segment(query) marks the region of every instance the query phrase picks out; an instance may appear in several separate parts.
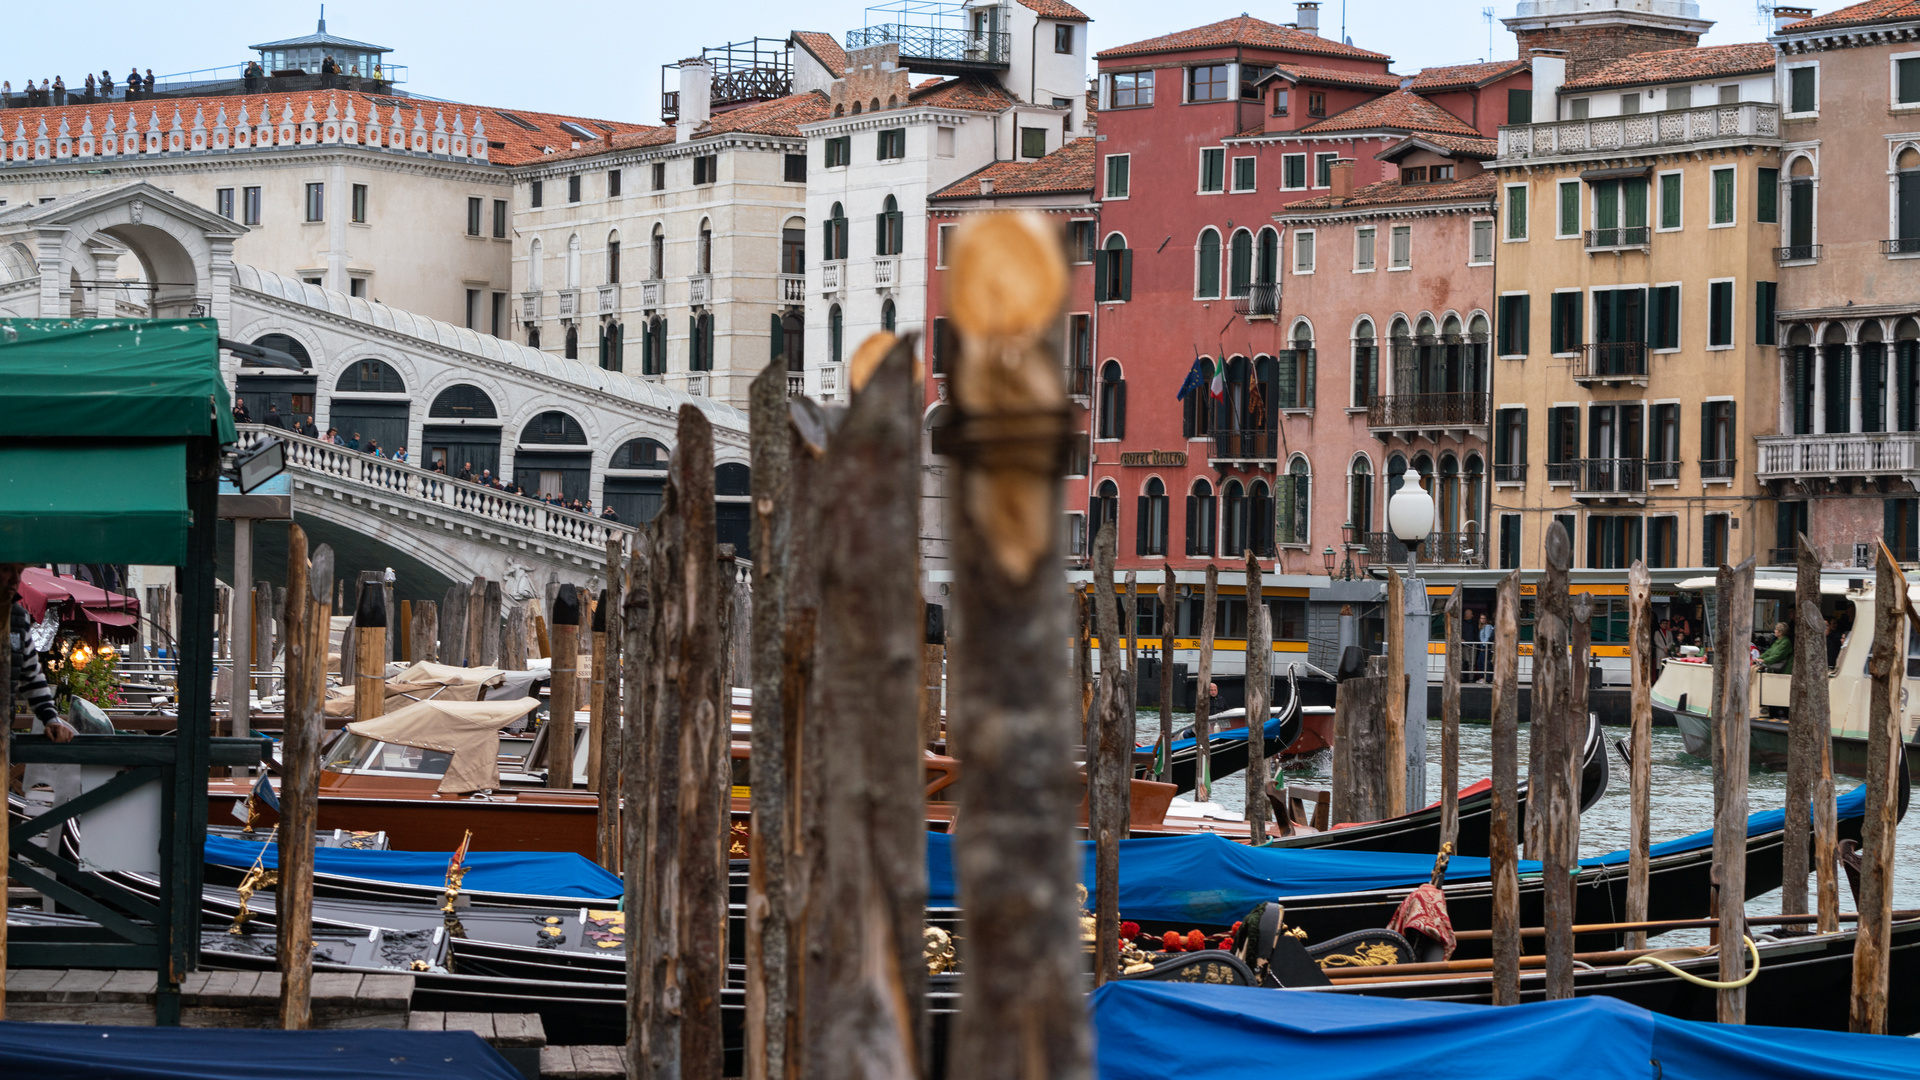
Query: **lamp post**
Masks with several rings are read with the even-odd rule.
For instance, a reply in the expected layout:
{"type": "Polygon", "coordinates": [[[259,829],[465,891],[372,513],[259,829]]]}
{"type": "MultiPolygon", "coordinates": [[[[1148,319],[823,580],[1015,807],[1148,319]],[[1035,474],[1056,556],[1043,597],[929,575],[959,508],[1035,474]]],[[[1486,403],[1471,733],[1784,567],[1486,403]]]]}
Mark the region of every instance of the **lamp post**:
{"type": "Polygon", "coordinates": [[[1367,546],[1355,542],[1355,527],[1350,520],[1342,525],[1343,542],[1342,547],[1343,554],[1337,563],[1335,552],[1330,545],[1323,550],[1323,562],[1330,580],[1351,581],[1365,573],[1365,563],[1368,552],[1367,546]]]}
{"type": "Polygon", "coordinates": [[[1406,670],[1410,677],[1405,724],[1408,752],[1408,800],[1425,799],[1426,723],[1428,695],[1428,649],[1430,610],[1424,584],[1416,576],[1418,546],[1430,535],[1436,517],[1434,499],[1421,485],[1419,472],[1409,468],[1402,478],[1401,489],[1390,498],[1387,510],[1389,528],[1408,549],[1402,636],[1406,670]]]}

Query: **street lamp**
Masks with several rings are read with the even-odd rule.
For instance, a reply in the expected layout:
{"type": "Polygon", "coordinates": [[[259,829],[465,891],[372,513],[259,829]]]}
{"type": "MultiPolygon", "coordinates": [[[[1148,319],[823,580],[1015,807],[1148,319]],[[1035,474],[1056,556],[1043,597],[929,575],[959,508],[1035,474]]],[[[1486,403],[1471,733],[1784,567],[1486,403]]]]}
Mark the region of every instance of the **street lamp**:
{"type": "Polygon", "coordinates": [[[1335,571],[1335,565],[1336,557],[1334,549],[1329,545],[1323,550],[1323,563],[1330,580],[1333,576],[1335,571]]]}
{"type": "Polygon", "coordinates": [[[1430,535],[1435,519],[1435,506],[1431,495],[1421,486],[1418,472],[1410,468],[1403,476],[1401,489],[1391,497],[1387,508],[1389,525],[1392,532],[1408,549],[1408,576],[1413,576],[1419,544],[1430,535]]]}
{"type": "MultiPolygon", "coordinates": [[[[1355,542],[1355,527],[1350,519],[1342,527],[1344,556],[1339,569],[1338,576],[1340,580],[1352,581],[1357,576],[1364,576],[1365,570],[1366,546],[1355,542]]],[[[1335,576],[1333,548],[1329,547],[1323,552],[1330,580],[1335,576]]]]}

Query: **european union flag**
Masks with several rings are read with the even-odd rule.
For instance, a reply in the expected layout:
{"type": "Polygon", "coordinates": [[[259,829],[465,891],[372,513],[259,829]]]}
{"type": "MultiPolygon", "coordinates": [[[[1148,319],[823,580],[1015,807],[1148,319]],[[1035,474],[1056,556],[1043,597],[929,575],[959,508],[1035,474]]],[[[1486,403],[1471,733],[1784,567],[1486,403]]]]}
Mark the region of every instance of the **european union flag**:
{"type": "Polygon", "coordinates": [[[276,812],[280,813],[280,806],[268,775],[263,773],[252,792],[252,796],[276,812]]]}
{"type": "Polygon", "coordinates": [[[1205,387],[1208,379],[1206,368],[1207,361],[1203,358],[1196,358],[1194,363],[1177,394],[1177,399],[1183,400],[1191,393],[1205,387]]]}

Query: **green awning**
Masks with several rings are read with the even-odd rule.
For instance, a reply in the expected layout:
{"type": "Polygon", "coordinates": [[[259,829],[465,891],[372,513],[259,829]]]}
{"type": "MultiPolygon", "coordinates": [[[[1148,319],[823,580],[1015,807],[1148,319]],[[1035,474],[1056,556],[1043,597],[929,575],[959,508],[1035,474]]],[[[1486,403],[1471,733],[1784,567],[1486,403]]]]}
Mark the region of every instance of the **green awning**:
{"type": "Polygon", "coordinates": [[[21,442],[0,439],[0,562],[51,563],[123,563],[178,566],[185,564],[189,518],[186,500],[186,456],[184,440],[142,440],[21,442]]]}
{"type": "MultiPolygon", "coordinates": [[[[236,441],[229,396],[219,369],[217,324],[211,319],[169,320],[93,319],[89,320],[0,319],[0,437],[109,439],[213,436],[223,444],[236,441]]],[[[86,561],[63,557],[60,562],[86,561]]]]}

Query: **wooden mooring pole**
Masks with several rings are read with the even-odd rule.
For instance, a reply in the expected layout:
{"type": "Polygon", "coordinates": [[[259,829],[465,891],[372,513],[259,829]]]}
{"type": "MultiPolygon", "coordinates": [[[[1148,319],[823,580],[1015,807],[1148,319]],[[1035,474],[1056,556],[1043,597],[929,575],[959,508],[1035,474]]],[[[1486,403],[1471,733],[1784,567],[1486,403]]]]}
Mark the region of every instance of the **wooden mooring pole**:
{"type": "Polygon", "coordinates": [[[1815,880],[1819,932],[1832,934],[1838,927],[1837,812],[1832,768],[1830,695],[1825,640],[1826,628],[1820,602],[1821,562],[1804,533],[1796,535],[1797,559],[1794,660],[1789,711],[1789,751],[1785,821],[1782,902],[1783,915],[1809,912],[1807,885],[1809,851],[1815,880]]]}
{"type": "Polygon", "coordinates": [[[562,584],[552,610],[554,652],[550,673],[546,752],[547,788],[572,789],[574,749],[576,739],[575,714],[577,709],[578,685],[577,659],[580,612],[580,601],[575,585],[562,584]]]}
{"type": "MultiPolygon", "coordinates": [[[[622,909],[625,914],[626,962],[625,968],[626,1080],[642,1080],[649,1075],[641,1034],[651,1020],[651,1010],[642,1006],[648,970],[644,936],[651,927],[654,896],[649,825],[652,818],[652,707],[659,674],[651,652],[653,621],[650,589],[653,582],[651,548],[656,526],[643,523],[633,541],[624,599],[623,708],[628,727],[620,746],[621,869],[624,881],[622,909]]],[[[531,600],[519,604],[524,611],[531,600]]]]}
{"type": "Polygon", "coordinates": [[[1098,986],[1118,976],[1119,928],[1118,841],[1125,837],[1127,788],[1125,749],[1120,744],[1126,713],[1125,696],[1129,678],[1123,663],[1113,578],[1116,549],[1115,529],[1103,529],[1095,549],[1092,588],[1101,660],[1091,733],[1093,740],[1086,756],[1089,834],[1095,845],[1095,981],[1098,986]]]}
{"type": "Polygon", "coordinates": [[[1518,727],[1519,705],[1518,662],[1518,610],[1520,606],[1520,571],[1516,569],[1500,581],[1496,594],[1495,631],[1491,712],[1491,760],[1492,778],[1490,836],[1491,915],[1493,973],[1492,998],[1494,1005],[1519,1004],[1520,920],[1518,886],[1518,727]]]}
{"type": "Polygon", "coordinates": [[[1160,619],[1159,680],[1158,726],[1159,730],[1156,777],[1163,782],[1171,779],[1170,747],[1173,738],[1174,644],[1174,609],[1177,598],[1172,581],[1172,571],[1164,571],[1166,582],[1157,587],[1160,619]]]}
{"type": "Polygon", "coordinates": [[[1868,666],[1871,682],[1867,751],[1865,815],[1862,822],[1861,875],[1850,1009],[1850,1031],[1886,1035],[1889,985],[1888,969],[1891,926],[1891,900],[1898,786],[1894,769],[1903,765],[1897,744],[1901,738],[1900,701],[1904,686],[1907,649],[1903,648],[1909,604],[1907,580],[1883,540],[1879,545],[1874,612],[1874,638],[1868,666]]]}
{"type": "Polygon", "coordinates": [[[324,725],[325,672],[331,604],[327,584],[332,579],[333,555],[329,546],[317,548],[309,565],[307,537],[298,524],[289,527],[286,627],[285,706],[280,797],[279,874],[276,896],[276,953],[281,974],[280,1027],[300,1031],[311,1026],[313,858],[316,839],[320,744],[324,725]]]}
{"type": "MultiPolygon", "coordinates": [[[[1754,561],[1751,557],[1735,568],[1721,567],[1720,576],[1729,614],[1715,652],[1721,692],[1714,704],[1714,732],[1722,763],[1715,773],[1715,820],[1713,878],[1717,888],[1719,979],[1724,982],[1739,981],[1746,973],[1745,925],[1746,839],[1750,737],[1749,687],[1752,673],[1749,646],[1752,636],[1754,561]]],[[[1745,1024],[1746,1015],[1745,988],[1719,990],[1717,998],[1717,1018],[1720,1023],[1745,1024]]]]}
{"type": "MultiPolygon", "coordinates": [[[[1407,812],[1407,752],[1406,719],[1410,693],[1406,669],[1405,592],[1408,585],[1397,570],[1388,567],[1384,616],[1386,631],[1385,674],[1387,682],[1385,712],[1383,718],[1385,787],[1382,817],[1397,817],[1407,812]]],[[[1423,699],[1419,705],[1423,709],[1427,706],[1423,699]]]]}
{"type": "Polygon", "coordinates": [[[364,573],[354,621],[354,718],[358,723],[384,715],[386,634],[388,622],[384,590],[378,580],[366,581],[364,573]]]}
{"type": "Polygon", "coordinates": [[[624,617],[627,561],[624,540],[615,537],[607,542],[607,587],[595,618],[605,627],[597,646],[604,654],[599,706],[592,720],[589,786],[600,795],[597,843],[597,856],[601,866],[612,869],[619,865],[621,844],[617,803],[621,756],[620,744],[625,732],[622,687],[622,659],[625,642],[624,617]]]}
{"type": "Polygon", "coordinates": [[[1528,830],[1537,830],[1543,881],[1543,911],[1546,996],[1549,1000],[1573,996],[1573,954],[1574,894],[1571,873],[1578,852],[1567,848],[1564,821],[1572,814],[1575,795],[1561,757],[1567,742],[1564,729],[1573,724],[1570,653],[1571,609],[1567,577],[1571,559],[1571,545],[1565,529],[1557,522],[1548,527],[1544,544],[1545,572],[1539,587],[1539,613],[1535,634],[1532,720],[1529,745],[1538,770],[1530,781],[1527,818],[1528,830]]]}
{"type": "MultiPolygon", "coordinates": [[[[1626,907],[1626,921],[1644,921],[1648,915],[1652,714],[1651,688],[1656,675],[1652,651],[1651,576],[1643,559],[1634,561],[1628,577],[1629,635],[1629,659],[1631,686],[1629,753],[1630,819],[1629,826],[1629,862],[1626,907]]],[[[1646,931],[1631,932],[1627,946],[1630,950],[1646,948],[1646,931]]]]}
{"type": "Polygon", "coordinates": [[[1210,749],[1212,698],[1210,693],[1218,607],[1217,566],[1209,562],[1206,572],[1201,619],[1201,634],[1194,713],[1195,750],[1196,762],[1194,800],[1200,803],[1209,802],[1212,783],[1210,749]]]}
{"type": "Polygon", "coordinates": [[[1457,846],[1459,826],[1459,758],[1460,688],[1463,657],[1463,588],[1455,587],[1450,594],[1444,609],[1446,628],[1446,657],[1441,698],[1441,849],[1446,850],[1449,845],[1457,846]]]}
{"type": "Polygon", "coordinates": [[[1258,847],[1266,842],[1270,807],[1268,796],[1269,773],[1265,757],[1264,728],[1269,717],[1272,680],[1270,672],[1272,658],[1269,610],[1265,604],[1262,567],[1250,546],[1246,553],[1247,643],[1244,702],[1248,728],[1248,761],[1245,783],[1245,811],[1251,843],[1258,847]]]}

